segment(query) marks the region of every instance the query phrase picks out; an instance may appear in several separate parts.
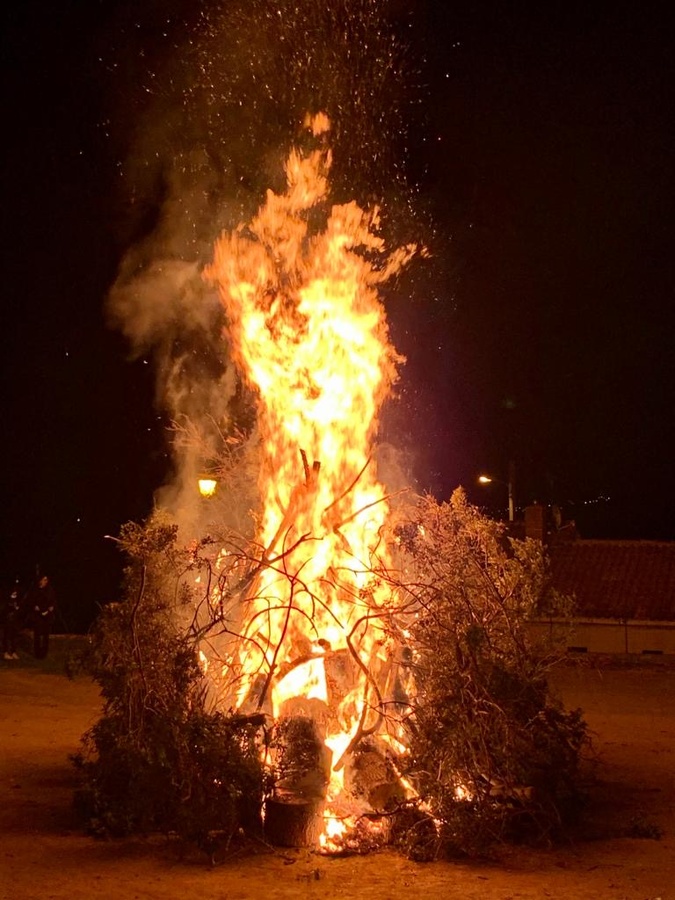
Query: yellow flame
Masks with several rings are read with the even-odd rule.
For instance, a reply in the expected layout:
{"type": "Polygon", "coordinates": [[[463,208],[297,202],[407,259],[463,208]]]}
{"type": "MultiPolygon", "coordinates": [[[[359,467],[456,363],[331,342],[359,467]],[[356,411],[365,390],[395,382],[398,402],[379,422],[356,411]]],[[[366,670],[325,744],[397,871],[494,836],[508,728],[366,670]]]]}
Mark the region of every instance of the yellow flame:
{"type": "MultiPolygon", "coordinates": [[[[220,238],[206,276],[217,284],[226,314],[233,359],[257,396],[257,417],[262,449],[259,488],[264,502],[258,540],[264,549],[261,568],[247,600],[238,664],[241,682],[236,705],[271,702],[272,714],[277,716],[284,703],[297,697],[326,704],[326,741],[336,766],[376,700],[368,670],[385,659],[385,634],[378,615],[393,603],[387,588],[372,572],[389,558],[381,537],[389,512],[385,491],[370,460],[379,411],[393,384],[402,360],[389,341],[384,309],[377,293],[378,285],[400,269],[414,255],[415,247],[400,248],[388,257],[378,232],[379,211],[364,212],[356,203],[328,206],[330,153],[324,141],[329,121],[323,113],[304,122],[319,146],[305,155],[292,149],[286,164],[287,191],[278,195],[271,191],[252,223],[220,238]],[[353,663],[355,685],[341,697],[331,698],[325,662],[341,651],[353,663]],[[328,649],[325,656],[312,651],[319,641],[328,649]]],[[[341,791],[342,774],[334,771],[329,796],[341,791]]]]}

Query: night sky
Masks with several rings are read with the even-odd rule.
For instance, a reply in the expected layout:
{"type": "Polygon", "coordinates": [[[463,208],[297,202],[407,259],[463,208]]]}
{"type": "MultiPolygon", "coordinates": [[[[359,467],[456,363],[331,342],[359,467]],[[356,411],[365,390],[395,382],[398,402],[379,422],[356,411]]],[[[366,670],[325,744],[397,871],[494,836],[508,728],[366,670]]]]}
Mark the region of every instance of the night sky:
{"type": "MultiPolygon", "coordinates": [[[[406,47],[406,94],[399,137],[382,137],[396,177],[406,176],[415,213],[406,227],[420,231],[431,252],[386,299],[393,339],[408,361],[402,372],[398,401],[385,415],[384,436],[409,452],[418,486],[444,498],[461,483],[473,501],[498,514],[507,505],[503,484],[479,489],[476,479],[483,470],[505,480],[510,459],[516,464],[516,503],[558,503],[584,537],[674,539],[675,366],[673,362],[675,185],[674,52],[669,16],[635,4],[600,10],[600,4],[505,4],[408,2],[393,2],[394,30],[406,47]]],[[[109,0],[47,4],[28,1],[3,11],[4,51],[2,397],[5,460],[2,501],[1,576],[28,578],[37,564],[53,574],[68,627],[85,628],[96,605],[114,598],[121,561],[111,540],[124,521],[145,517],[168,470],[165,415],[156,408],[152,352],[131,356],[128,341],[106,323],[105,301],[125,253],[155,225],[162,194],[150,165],[129,165],[130,155],[152,157],[143,124],[157,117],[148,72],[178,77],[182,66],[168,62],[199,22],[198,4],[154,1],[140,6],[109,0]]],[[[169,107],[181,90],[168,91],[163,101],[169,107]]]]}

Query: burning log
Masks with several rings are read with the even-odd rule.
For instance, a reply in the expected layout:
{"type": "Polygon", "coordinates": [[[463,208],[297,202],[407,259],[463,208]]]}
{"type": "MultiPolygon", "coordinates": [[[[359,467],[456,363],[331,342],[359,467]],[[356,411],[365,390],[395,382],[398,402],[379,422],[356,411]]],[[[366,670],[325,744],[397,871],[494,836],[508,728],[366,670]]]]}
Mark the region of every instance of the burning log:
{"type": "Polygon", "coordinates": [[[373,811],[385,811],[406,800],[406,793],[388,752],[370,739],[353,754],[345,767],[345,790],[355,797],[363,799],[373,811]]]}

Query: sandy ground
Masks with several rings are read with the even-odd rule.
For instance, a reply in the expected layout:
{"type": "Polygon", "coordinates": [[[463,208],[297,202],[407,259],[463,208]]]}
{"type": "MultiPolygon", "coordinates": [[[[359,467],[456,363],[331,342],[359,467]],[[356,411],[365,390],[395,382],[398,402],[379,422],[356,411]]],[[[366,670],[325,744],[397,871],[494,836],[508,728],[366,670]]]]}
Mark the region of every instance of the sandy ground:
{"type": "Polygon", "coordinates": [[[675,900],[675,667],[652,666],[626,669],[587,667],[560,670],[554,681],[568,704],[582,707],[595,736],[600,763],[592,817],[587,826],[587,838],[550,851],[511,850],[491,864],[442,863],[414,864],[388,852],[362,857],[330,859],[307,852],[265,850],[212,867],[201,856],[182,853],[165,839],[98,841],[80,832],[70,807],[75,777],[67,756],[76,750],[81,733],[96,720],[99,704],[96,686],[83,675],[70,680],[60,673],[58,643],[50,659],[40,665],[23,653],[20,662],[0,662],[0,900],[89,900],[94,897],[130,900],[221,900],[340,897],[393,900],[419,895],[429,898],[499,898],[503,900],[547,898],[634,900],[675,900]],[[638,836],[661,832],[663,837],[638,836]]]}

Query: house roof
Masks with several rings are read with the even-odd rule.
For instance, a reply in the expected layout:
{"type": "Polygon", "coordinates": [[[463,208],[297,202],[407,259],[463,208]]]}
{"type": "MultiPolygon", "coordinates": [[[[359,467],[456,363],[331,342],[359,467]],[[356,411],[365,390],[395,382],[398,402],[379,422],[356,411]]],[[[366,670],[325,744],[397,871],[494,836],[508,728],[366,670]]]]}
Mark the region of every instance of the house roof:
{"type": "Polygon", "coordinates": [[[577,606],[577,615],[585,617],[675,621],[675,542],[590,540],[577,539],[550,546],[551,568],[554,587],[563,593],[574,596],[577,606]]]}

